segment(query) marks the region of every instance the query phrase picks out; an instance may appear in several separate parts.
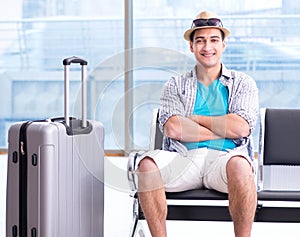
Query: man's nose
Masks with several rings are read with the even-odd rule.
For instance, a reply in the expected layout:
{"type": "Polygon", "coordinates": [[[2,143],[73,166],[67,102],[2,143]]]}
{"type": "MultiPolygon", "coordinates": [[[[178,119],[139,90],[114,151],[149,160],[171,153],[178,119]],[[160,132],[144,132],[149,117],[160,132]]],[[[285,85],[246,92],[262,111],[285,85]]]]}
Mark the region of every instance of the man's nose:
{"type": "Polygon", "coordinates": [[[204,44],[204,49],[210,49],[211,47],[211,43],[208,41],[207,40],[204,44]]]}

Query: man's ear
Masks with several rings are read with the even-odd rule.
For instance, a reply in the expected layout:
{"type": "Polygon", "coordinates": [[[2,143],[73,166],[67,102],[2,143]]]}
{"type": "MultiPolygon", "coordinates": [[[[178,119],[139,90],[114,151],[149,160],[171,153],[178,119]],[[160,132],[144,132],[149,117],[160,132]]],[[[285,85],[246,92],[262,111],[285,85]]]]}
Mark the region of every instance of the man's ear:
{"type": "Polygon", "coordinates": [[[221,52],[224,52],[226,48],[226,43],[224,39],[223,42],[223,51],[221,52]]]}
{"type": "Polygon", "coordinates": [[[189,42],[190,46],[190,50],[193,54],[194,53],[193,46],[193,42],[191,41],[189,42]]]}

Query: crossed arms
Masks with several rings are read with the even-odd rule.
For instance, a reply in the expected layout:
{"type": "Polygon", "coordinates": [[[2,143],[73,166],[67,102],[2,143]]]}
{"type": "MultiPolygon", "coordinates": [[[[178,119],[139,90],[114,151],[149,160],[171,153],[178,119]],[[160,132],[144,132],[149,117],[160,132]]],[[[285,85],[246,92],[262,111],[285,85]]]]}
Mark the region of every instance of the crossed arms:
{"type": "Polygon", "coordinates": [[[228,138],[232,139],[245,137],[249,135],[250,131],[250,127],[247,121],[240,116],[232,113],[221,116],[212,116],[192,115],[188,117],[178,116],[171,116],[167,121],[164,126],[164,132],[167,137],[185,142],[195,142],[218,139],[223,138],[228,138]]]}

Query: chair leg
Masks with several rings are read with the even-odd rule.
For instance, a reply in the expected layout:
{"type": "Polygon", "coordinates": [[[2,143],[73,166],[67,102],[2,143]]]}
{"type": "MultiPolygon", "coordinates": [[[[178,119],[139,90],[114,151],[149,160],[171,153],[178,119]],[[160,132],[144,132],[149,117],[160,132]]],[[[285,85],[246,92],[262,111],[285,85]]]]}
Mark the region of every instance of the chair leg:
{"type": "Polygon", "coordinates": [[[140,229],[139,232],[138,232],[140,237],[146,237],[146,235],[144,233],[143,229],[140,229]]]}
{"type": "Polygon", "coordinates": [[[137,230],[138,218],[136,217],[135,216],[133,222],[130,233],[130,237],[135,237],[136,232],[137,230]]]}
{"type": "Polygon", "coordinates": [[[133,221],[130,233],[130,237],[134,237],[136,233],[138,228],[139,214],[138,210],[139,206],[138,199],[136,198],[134,198],[133,205],[133,221]]]}

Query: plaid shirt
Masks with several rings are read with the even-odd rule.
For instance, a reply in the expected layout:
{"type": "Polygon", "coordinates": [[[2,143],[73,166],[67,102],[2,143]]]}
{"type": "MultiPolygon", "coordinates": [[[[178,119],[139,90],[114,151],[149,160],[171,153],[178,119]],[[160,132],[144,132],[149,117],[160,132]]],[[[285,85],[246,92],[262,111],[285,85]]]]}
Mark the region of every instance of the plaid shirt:
{"type": "MultiPolygon", "coordinates": [[[[228,113],[233,113],[237,114],[243,118],[249,123],[251,132],[249,136],[238,139],[233,139],[237,146],[235,149],[247,148],[247,151],[250,157],[253,158],[253,143],[251,135],[255,127],[259,111],[258,94],[258,90],[255,81],[245,73],[231,70],[228,70],[222,63],[222,71],[220,79],[219,79],[222,84],[228,88],[229,95],[228,98],[228,113]]],[[[160,129],[163,131],[163,127],[166,121],[172,116],[177,115],[186,117],[192,115],[196,98],[197,84],[196,65],[192,71],[177,77],[173,77],[165,84],[162,92],[159,116],[160,129]]],[[[175,151],[185,155],[187,154],[187,148],[179,141],[164,137],[163,148],[164,150],[175,151]]]]}

